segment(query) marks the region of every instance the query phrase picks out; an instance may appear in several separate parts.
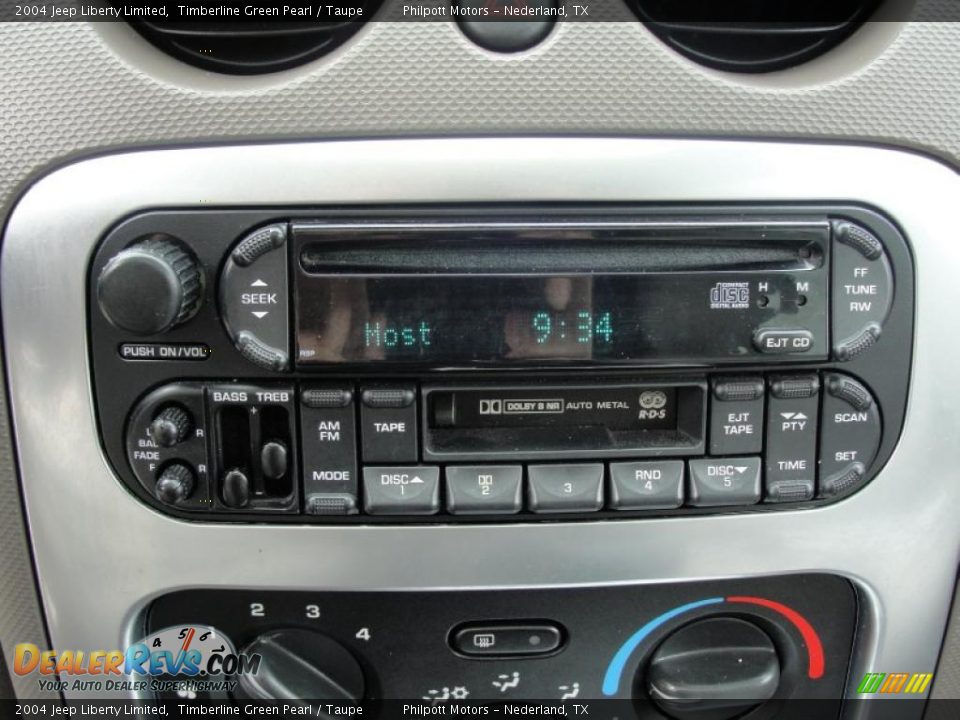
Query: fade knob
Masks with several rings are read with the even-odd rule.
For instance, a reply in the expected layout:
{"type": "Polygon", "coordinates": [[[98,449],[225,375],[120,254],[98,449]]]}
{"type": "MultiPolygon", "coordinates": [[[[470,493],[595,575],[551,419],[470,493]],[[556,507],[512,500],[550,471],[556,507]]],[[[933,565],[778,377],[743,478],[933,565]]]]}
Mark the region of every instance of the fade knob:
{"type": "Polygon", "coordinates": [[[171,505],[180,503],[190,497],[194,488],[194,475],[192,470],[186,465],[182,463],[172,463],[164,469],[157,480],[155,488],[155,495],[160,501],[171,505]]]}
{"type": "Polygon", "coordinates": [[[156,444],[162,447],[171,447],[186,439],[193,427],[192,419],[188,412],[182,408],[171,405],[162,409],[148,427],[148,435],[156,444]]]}
{"type": "Polygon", "coordinates": [[[114,326],[137,335],[154,335],[167,331],[189,319],[199,308],[203,283],[201,268],[191,253],[176,239],[163,235],[155,235],[140,241],[120,252],[107,262],[97,280],[98,303],[104,315],[114,326]]]}

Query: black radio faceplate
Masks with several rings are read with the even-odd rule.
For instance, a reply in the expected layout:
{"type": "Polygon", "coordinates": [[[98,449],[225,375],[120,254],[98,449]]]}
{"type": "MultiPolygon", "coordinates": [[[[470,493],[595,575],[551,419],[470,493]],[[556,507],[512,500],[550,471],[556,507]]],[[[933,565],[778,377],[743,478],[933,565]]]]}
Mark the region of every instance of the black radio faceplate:
{"type": "Polygon", "coordinates": [[[857,490],[882,467],[900,436],[912,348],[913,272],[907,244],[889,220],[865,207],[643,207],[576,208],[312,210],[299,209],[152,211],[125,220],[107,235],[90,269],[90,333],[96,404],[105,450],[121,478],[141,499],[178,517],[299,523],[566,520],[798,508],[831,501],[857,490]]]}

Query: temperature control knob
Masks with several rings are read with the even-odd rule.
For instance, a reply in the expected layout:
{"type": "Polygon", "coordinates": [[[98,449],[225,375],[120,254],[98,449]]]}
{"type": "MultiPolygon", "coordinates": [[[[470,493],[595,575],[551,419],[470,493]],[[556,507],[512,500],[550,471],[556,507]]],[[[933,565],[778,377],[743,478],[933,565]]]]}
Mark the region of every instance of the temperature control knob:
{"type": "Polygon", "coordinates": [[[148,426],[148,435],[156,444],[162,447],[171,447],[186,439],[193,427],[192,419],[187,411],[177,405],[170,405],[163,408],[148,426]]]}
{"type": "Polygon", "coordinates": [[[359,663],[343,645],[327,636],[311,630],[289,628],[270,631],[255,638],[241,652],[261,655],[261,662],[257,673],[238,675],[239,682],[235,694],[242,698],[261,700],[326,700],[342,702],[359,701],[364,695],[365,679],[359,663]]]}
{"type": "Polygon", "coordinates": [[[161,501],[168,504],[176,504],[190,497],[193,491],[195,484],[193,471],[184,463],[172,463],[163,470],[157,480],[155,488],[156,497],[161,501]]]}
{"type": "Polygon", "coordinates": [[[679,720],[725,720],[739,716],[772,698],[780,684],[780,666],[776,649],[770,637],[756,625],[738,618],[718,617],[697,621],[674,632],[655,650],[645,677],[646,694],[667,716],[679,720]]]}
{"type": "Polygon", "coordinates": [[[189,319],[199,307],[203,282],[202,273],[197,261],[180,242],[169,236],[157,235],[140,241],[125,249],[109,260],[102,270],[97,281],[97,292],[100,308],[109,321],[118,328],[139,335],[153,335],[167,331],[189,319]]]}

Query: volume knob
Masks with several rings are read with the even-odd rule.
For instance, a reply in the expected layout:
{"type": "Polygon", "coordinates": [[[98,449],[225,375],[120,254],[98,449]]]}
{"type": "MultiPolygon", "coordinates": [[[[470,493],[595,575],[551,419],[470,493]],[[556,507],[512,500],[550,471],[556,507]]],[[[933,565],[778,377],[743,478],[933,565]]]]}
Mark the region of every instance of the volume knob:
{"type": "Polygon", "coordinates": [[[142,240],[120,252],[106,263],[97,280],[98,302],[103,313],[112,324],[121,329],[139,335],[152,335],[162,333],[186,321],[195,314],[200,304],[203,279],[201,268],[191,253],[176,239],[163,235],[155,235],[142,240]]]}

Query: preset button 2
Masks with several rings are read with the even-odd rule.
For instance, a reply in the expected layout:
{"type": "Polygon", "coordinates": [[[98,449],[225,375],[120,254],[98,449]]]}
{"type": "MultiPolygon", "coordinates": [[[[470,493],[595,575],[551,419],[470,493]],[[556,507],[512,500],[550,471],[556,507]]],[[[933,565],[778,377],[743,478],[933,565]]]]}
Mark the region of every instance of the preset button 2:
{"type": "Polygon", "coordinates": [[[518,465],[492,466],[450,466],[445,469],[448,512],[455,514],[511,513],[519,512],[522,506],[522,466],[518,465]]]}

